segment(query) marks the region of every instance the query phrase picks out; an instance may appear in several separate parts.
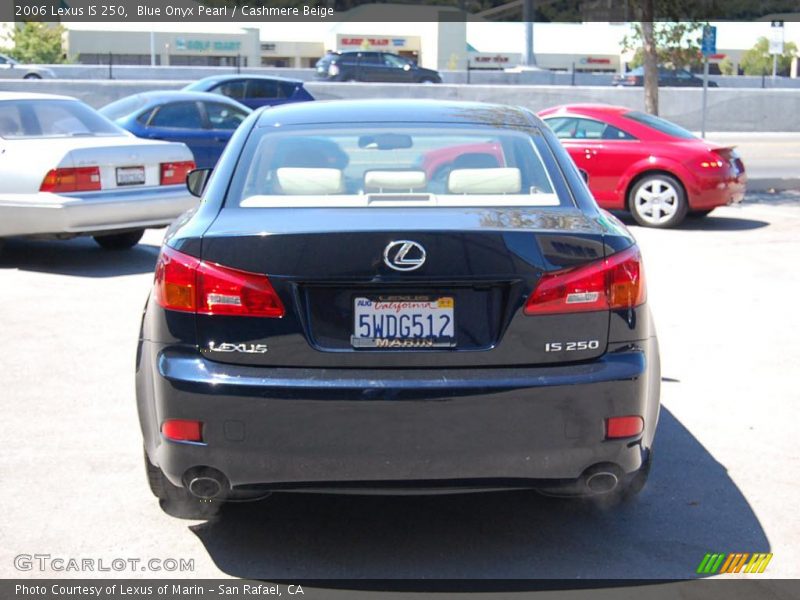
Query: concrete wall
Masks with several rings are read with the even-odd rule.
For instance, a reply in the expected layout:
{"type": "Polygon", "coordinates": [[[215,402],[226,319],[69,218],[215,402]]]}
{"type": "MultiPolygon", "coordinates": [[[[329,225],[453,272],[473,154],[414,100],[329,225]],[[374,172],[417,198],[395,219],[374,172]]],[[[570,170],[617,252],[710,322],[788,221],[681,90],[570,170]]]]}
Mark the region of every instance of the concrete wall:
{"type": "MultiPolygon", "coordinates": [[[[596,86],[606,87],[611,84],[613,77],[612,73],[575,73],[546,71],[530,71],[511,73],[498,70],[473,70],[468,73],[464,70],[448,70],[442,66],[446,67],[451,56],[456,51],[444,49],[442,53],[442,64],[439,68],[445,83],[468,83],[508,85],[559,85],[596,86]]],[[[220,74],[232,74],[237,72],[234,67],[198,67],[166,66],[160,67],[120,65],[112,67],[112,77],[116,80],[189,80],[220,74]]],[[[777,88],[800,89],[800,79],[741,76],[711,76],[710,80],[717,82],[720,87],[747,88],[777,88]]],[[[109,70],[107,65],[49,65],[60,79],[109,79],[109,70]]],[[[314,79],[314,70],[309,68],[249,68],[242,68],[241,72],[289,77],[308,81],[314,79]]],[[[422,51],[438,57],[438,48],[428,47],[422,51]]],[[[459,55],[459,60],[464,61],[465,55],[459,55]]],[[[431,67],[437,68],[438,62],[431,67]]]]}
{"type": "MultiPolygon", "coordinates": [[[[571,86],[422,85],[338,83],[308,82],[306,87],[319,100],[374,98],[431,98],[493,102],[526,106],[535,111],[559,104],[581,102],[597,102],[621,105],[640,110],[644,109],[642,88],[627,88],[571,86]]],[[[800,90],[778,89],[721,89],[709,89],[706,130],[724,132],[771,131],[800,132],[800,90]]],[[[16,81],[0,81],[0,91],[32,91],[76,96],[96,108],[127,95],[155,89],[179,89],[188,81],[64,81],[60,80],[16,81]]],[[[665,88],[660,91],[661,115],[691,130],[700,130],[702,89],[665,88]]]]}

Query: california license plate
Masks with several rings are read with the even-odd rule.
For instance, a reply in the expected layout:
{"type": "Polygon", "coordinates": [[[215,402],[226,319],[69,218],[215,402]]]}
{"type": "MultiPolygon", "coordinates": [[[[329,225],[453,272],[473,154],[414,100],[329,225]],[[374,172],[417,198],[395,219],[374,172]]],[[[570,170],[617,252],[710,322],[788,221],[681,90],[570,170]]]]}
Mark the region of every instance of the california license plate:
{"type": "Polygon", "coordinates": [[[388,349],[450,347],[455,346],[454,323],[454,301],[452,297],[396,299],[392,298],[372,299],[358,296],[354,301],[354,332],[351,338],[351,343],[354,348],[384,348],[388,349]]]}
{"type": "Polygon", "coordinates": [[[116,181],[118,186],[123,186],[145,184],[145,170],[143,166],[136,166],[134,167],[120,167],[116,169],[116,181]]]}

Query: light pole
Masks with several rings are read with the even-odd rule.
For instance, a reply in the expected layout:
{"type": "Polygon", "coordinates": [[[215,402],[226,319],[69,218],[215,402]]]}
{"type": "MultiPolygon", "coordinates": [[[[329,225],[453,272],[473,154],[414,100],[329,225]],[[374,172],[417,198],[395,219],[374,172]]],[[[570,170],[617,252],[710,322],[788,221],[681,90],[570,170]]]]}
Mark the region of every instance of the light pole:
{"type": "Polygon", "coordinates": [[[533,29],[534,13],[534,0],[523,0],[523,19],[525,26],[525,49],[523,53],[522,61],[524,66],[532,67],[536,67],[536,60],[534,52],[534,33],[533,29]]]}

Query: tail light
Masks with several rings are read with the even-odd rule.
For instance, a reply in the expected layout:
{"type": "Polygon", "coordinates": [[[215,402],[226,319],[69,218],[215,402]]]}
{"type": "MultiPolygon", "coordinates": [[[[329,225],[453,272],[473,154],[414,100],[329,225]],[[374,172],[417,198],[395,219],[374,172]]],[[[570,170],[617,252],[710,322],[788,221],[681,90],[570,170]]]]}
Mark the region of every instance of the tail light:
{"type": "Polygon", "coordinates": [[[721,159],[717,158],[711,158],[713,159],[701,161],[700,166],[706,169],[714,169],[723,167],[724,163],[721,159]]]}
{"type": "Polygon", "coordinates": [[[45,192],[60,193],[64,193],[84,191],[96,191],[101,189],[101,183],[99,167],[93,167],[63,168],[51,169],[45,176],[40,187],[40,191],[45,192]]]}
{"type": "Polygon", "coordinates": [[[192,161],[184,161],[180,162],[160,163],[160,185],[172,185],[185,183],[186,178],[189,172],[195,168],[195,163],[192,161]]]}
{"type": "Polygon", "coordinates": [[[524,306],[525,315],[552,314],[627,309],[643,304],[646,298],[646,292],[640,251],[634,246],[626,250],[599,261],[575,268],[544,274],[524,306]]]}
{"type": "Polygon", "coordinates": [[[155,284],[155,298],[157,303],[166,309],[202,314],[281,318],[285,312],[282,302],[265,275],[243,271],[203,261],[165,246],[162,250],[156,267],[155,284]]]}
{"type": "Polygon", "coordinates": [[[606,419],[606,439],[616,439],[636,436],[642,433],[644,424],[643,417],[636,415],[631,416],[613,417],[606,419]]]}
{"type": "Polygon", "coordinates": [[[203,423],[199,421],[193,420],[171,419],[163,422],[161,430],[164,437],[173,441],[179,441],[202,442],[202,429],[203,423]]]}

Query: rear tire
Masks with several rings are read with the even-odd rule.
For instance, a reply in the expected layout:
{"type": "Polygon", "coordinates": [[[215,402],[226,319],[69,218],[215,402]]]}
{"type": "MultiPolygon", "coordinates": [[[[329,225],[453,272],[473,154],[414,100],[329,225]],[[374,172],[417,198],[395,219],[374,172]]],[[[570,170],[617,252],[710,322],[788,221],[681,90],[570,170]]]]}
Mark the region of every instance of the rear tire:
{"type": "Polygon", "coordinates": [[[43,78],[39,75],[34,73],[29,73],[24,76],[23,79],[28,80],[39,80],[43,78]]]}
{"type": "Polygon", "coordinates": [[[92,236],[96,243],[106,250],[123,250],[132,248],[140,241],[145,231],[141,229],[122,233],[104,235],[92,236]]]}
{"type": "Polygon", "coordinates": [[[163,511],[174,517],[189,519],[209,519],[217,515],[223,505],[223,501],[213,500],[202,500],[193,496],[184,488],[173,485],[158,467],[152,464],[145,450],[144,459],[149,487],[154,496],[159,499],[159,503],[163,511]]]}
{"type": "Polygon", "coordinates": [[[647,173],[631,189],[628,196],[628,208],[635,221],[642,226],[657,228],[669,228],[678,225],[686,216],[688,209],[688,204],[683,186],[675,177],[662,173],[647,173]]]}

